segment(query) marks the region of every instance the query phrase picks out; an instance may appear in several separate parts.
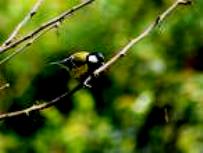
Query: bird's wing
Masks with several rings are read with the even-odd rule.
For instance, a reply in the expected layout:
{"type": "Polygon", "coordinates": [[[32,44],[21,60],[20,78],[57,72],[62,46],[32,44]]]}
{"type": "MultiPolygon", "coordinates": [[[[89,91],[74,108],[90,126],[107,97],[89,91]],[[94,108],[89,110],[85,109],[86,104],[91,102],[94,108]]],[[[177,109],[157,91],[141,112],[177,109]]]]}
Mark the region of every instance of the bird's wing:
{"type": "Polygon", "coordinates": [[[81,66],[86,63],[86,60],[89,53],[84,51],[76,53],[71,56],[72,58],[73,63],[77,66],[81,66]]]}

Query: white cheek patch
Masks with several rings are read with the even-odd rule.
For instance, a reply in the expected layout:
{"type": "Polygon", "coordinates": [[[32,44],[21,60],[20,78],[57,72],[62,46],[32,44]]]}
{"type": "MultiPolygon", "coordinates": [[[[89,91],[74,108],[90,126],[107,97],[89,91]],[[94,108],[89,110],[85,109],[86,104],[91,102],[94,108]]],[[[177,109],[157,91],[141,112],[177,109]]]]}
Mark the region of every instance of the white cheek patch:
{"type": "Polygon", "coordinates": [[[98,61],[97,57],[93,55],[90,55],[89,57],[89,61],[92,63],[97,63],[98,61]]]}

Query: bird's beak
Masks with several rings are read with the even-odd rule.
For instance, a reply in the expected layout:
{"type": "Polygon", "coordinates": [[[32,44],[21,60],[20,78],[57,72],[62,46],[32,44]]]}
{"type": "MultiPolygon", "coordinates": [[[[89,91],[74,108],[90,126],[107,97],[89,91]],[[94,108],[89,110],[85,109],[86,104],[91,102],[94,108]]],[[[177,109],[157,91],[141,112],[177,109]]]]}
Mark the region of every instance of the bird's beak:
{"type": "Polygon", "coordinates": [[[63,64],[67,62],[68,61],[70,60],[67,58],[65,59],[57,62],[60,64],[63,64]]]}

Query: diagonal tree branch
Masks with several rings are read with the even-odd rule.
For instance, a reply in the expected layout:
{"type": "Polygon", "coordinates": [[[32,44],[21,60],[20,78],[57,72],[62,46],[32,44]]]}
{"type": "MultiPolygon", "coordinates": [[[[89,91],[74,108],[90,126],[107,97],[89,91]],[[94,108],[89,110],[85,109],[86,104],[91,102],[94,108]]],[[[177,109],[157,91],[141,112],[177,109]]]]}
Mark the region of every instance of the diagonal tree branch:
{"type": "Polygon", "coordinates": [[[69,92],[66,92],[52,100],[48,102],[37,105],[34,105],[30,107],[23,110],[13,112],[9,113],[1,114],[0,116],[0,120],[1,120],[14,117],[21,115],[28,115],[32,112],[36,111],[40,111],[41,110],[52,106],[59,102],[60,100],[66,97],[69,97],[82,88],[84,87],[82,86],[84,85],[80,84],[77,86],[69,92]]]}
{"type": "MultiPolygon", "coordinates": [[[[179,5],[189,5],[193,2],[190,0],[176,0],[172,5],[156,18],[141,34],[134,38],[128,43],[114,56],[105,64],[99,68],[95,71],[94,70],[93,76],[97,76],[101,73],[105,71],[107,69],[122,57],[124,57],[127,53],[132,47],[143,39],[147,36],[160,24],[164,21],[166,17],[170,15],[179,5]]],[[[91,79],[91,77],[90,75],[87,79],[87,81],[91,79]]]]}
{"type": "Polygon", "coordinates": [[[36,3],[30,11],[24,18],[16,27],[7,40],[3,43],[2,47],[4,47],[10,44],[15,38],[19,32],[22,27],[37,13],[37,11],[41,5],[44,0],[37,0],[37,1],[36,3]]]}
{"type": "MultiPolygon", "coordinates": [[[[191,0],[176,0],[171,6],[155,19],[153,23],[149,25],[149,27],[145,30],[138,36],[134,38],[128,43],[114,56],[105,64],[93,72],[93,74],[86,78],[85,82],[88,82],[95,77],[99,75],[116,62],[122,57],[127,54],[128,51],[136,44],[151,33],[155,28],[165,20],[167,16],[173,12],[179,5],[186,5],[191,4],[191,0]]],[[[47,103],[44,103],[39,105],[35,105],[29,108],[19,111],[8,113],[7,113],[0,115],[0,120],[2,120],[6,118],[9,118],[24,114],[29,114],[30,112],[37,111],[47,108],[54,105],[54,104],[58,103],[61,99],[65,97],[70,96],[83,87],[83,83],[82,85],[80,84],[69,93],[65,93],[58,97],[47,103]]]]}
{"type": "Polygon", "coordinates": [[[5,52],[6,51],[12,48],[14,48],[19,45],[28,40],[31,39],[39,33],[53,25],[54,25],[58,24],[57,25],[61,23],[67,18],[72,15],[73,15],[73,13],[77,11],[86,6],[96,0],[85,0],[87,1],[83,2],[76,6],[66,11],[60,15],[54,18],[43,24],[39,27],[25,36],[20,39],[17,40],[5,46],[1,46],[0,49],[0,54],[5,52]]]}

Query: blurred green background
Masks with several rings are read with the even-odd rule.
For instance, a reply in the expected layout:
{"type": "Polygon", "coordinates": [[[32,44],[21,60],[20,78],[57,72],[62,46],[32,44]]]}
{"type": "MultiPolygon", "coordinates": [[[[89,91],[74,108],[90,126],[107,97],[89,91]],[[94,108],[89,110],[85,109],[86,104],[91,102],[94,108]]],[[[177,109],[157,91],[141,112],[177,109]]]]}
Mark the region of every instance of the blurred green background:
{"type": "MultiPolygon", "coordinates": [[[[148,37],[132,48],[129,54],[113,66],[98,81],[92,89],[82,89],[71,97],[63,99],[58,105],[39,112],[32,113],[28,116],[21,116],[11,119],[0,121],[0,153],[110,153],[203,153],[203,39],[203,18],[202,14],[203,0],[197,0],[190,6],[181,6],[160,26],[148,37]]],[[[103,53],[107,60],[111,57],[128,42],[131,38],[136,36],[141,32],[154,20],[156,16],[172,4],[174,0],[158,0],[154,1],[142,0],[96,0],[96,2],[81,10],[62,24],[59,28],[45,34],[32,45],[7,63],[0,65],[0,86],[10,82],[10,87],[0,91],[0,113],[18,110],[43,102],[50,100],[64,92],[70,90],[75,85],[75,81],[70,78],[67,72],[56,66],[51,66],[47,63],[65,58],[71,53],[80,50],[98,51],[103,53]]],[[[35,0],[0,0],[0,42],[2,43],[34,4],[35,0]]],[[[76,0],[45,0],[38,13],[21,31],[19,37],[25,34],[41,24],[82,1],[76,0]]],[[[10,50],[0,56],[2,60],[14,50],[10,50]]]]}

